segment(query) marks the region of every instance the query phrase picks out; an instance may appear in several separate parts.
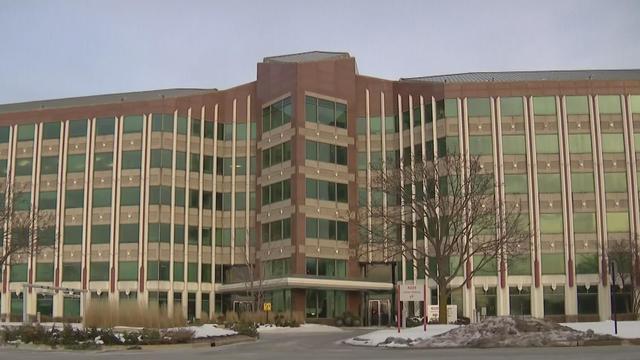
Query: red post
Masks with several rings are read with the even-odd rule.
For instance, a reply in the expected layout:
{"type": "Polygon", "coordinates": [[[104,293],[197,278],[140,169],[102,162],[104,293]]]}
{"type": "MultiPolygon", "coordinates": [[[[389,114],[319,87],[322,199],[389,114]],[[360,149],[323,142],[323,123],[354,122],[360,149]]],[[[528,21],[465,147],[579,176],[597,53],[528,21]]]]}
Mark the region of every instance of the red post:
{"type": "Polygon", "coordinates": [[[400,284],[398,284],[397,287],[396,292],[397,290],[397,297],[396,295],[397,301],[397,325],[398,333],[402,332],[401,331],[401,311],[400,306],[401,308],[400,293],[400,284]]]}
{"type": "Polygon", "coordinates": [[[427,300],[426,302],[427,296],[427,289],[426,278],[424,284],[423,304],[423,324],[424,332],[428,331],[427,330],[427,300]]]}

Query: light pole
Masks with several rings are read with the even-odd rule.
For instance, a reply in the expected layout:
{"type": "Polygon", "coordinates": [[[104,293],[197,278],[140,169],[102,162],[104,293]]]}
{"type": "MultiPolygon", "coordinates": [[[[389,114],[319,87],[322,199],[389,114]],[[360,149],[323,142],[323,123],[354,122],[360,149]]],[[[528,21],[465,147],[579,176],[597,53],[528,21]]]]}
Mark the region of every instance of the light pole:
{"type": "Polygon", "coordinates": [[[616,301],[616,282],[615,261],[611,260],[611,268],[612,282],[611,301],[612,315],[614,322],[614,332],[617,336],[618,330],[617,322],[616,301]]]}

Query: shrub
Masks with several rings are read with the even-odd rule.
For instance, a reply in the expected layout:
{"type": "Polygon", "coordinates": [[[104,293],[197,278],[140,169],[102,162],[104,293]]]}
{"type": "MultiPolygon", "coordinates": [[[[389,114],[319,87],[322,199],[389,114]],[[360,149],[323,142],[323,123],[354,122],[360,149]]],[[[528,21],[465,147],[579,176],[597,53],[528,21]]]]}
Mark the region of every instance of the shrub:
{"type": "Polygon", "coordinates": [[[240,322],[239,322],[234,324],[235,325],[230,328],[233,330],[237,332],[238,334],[256,338],[259,336],[257,329],[257,327],[254,323],[240,322]]]}
{"type": "Polygon", "coordinates": [[[193,339],[194,331],[186,329],[170,329],[165,331],[162,335],[162,342],[170,344],[177,344],[188,343],[193,339]]]}
{"type": "Polygon", "coordinates": [[[181,307],[177,307],[169,314],[166,307],[161,307],[152,304],[144,306],[134,300],[128,300],[117,303],[100,300],[90,300],[87,305],[87,309],[85,313],[84,323],[85,327],[106,328],[110,328],[116,326],[123,326],[157,328],[183,327],[186,323],[181,307]]]}

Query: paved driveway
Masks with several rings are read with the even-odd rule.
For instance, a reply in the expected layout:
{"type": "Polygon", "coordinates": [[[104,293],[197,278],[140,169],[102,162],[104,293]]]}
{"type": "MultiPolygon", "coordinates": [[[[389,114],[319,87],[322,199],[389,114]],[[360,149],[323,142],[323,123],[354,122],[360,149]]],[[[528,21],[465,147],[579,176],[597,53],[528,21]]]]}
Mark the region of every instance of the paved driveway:
{"type": "Polygon", "coordinates": [[[530,359],[595,360],[615,360],[640,359],[640,347],[628,346],[564,348],[502,349],[454,349],[448,350],[396,349],[383,349],[356,347],[339,344],[340,340],[366,332],[362,330],[350,330],[338,333],[299,333],[293,332],[264,334],[258,342],[239,344],[215,348],[206,347],[188,348],[171,348],[153,351],[144,350],[130,351],[75,352],[62,351],[46,352],[3,349],[0,353],[0,359],[23,360],[120,360],[124,359],[147,360],[175,360],[223,359],[238,360],[242,359],[253,360],[282,360],[297,359],[304,360],[327,359],[440,359],[471,359],[475,360],[496,359],[511,359],[526,360],[530,359]]]}

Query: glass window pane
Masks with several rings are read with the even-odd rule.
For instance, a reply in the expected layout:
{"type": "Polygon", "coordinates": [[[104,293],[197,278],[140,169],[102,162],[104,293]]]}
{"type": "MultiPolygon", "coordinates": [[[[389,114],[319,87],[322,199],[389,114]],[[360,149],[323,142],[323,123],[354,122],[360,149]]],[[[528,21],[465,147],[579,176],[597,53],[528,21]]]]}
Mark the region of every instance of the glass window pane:
{"type": "Polygon", "coordinates": [[[556,106],[555,97],[550,96],[548,97],[533,97],[534,115],[556,115],[556,106]]]}
{"type": "Polygon", "coordinates": [[[104,118],[100,118],[96,119],[95,130],[97,136],[104,135],[113,135],[115,130],[115,118],[113,117],[108,117],[104,118]]]}
{"type": "Polygon", "coordinates": [[[18,125],[18,141],[30,141],[34,139],[35,125],[36,124],[26,124],[22,125],[18,125]]]}
{"type": "Polygon", "coordinates": [[[67,135],[71,138],[76,137],[86,137],[87,135],[87,120],[83,119],[79,120],[77,120],[69,121],[69,135],[67,135]]]}
{"type": "Polygon", "coordinates": [[[120,191],[121,191],[120,204],[122,206],[138,206],[140,202],[140,189],[137,185],[133,187],[122,187],[120,191]]]}
{"type": "Polygon", "coordinates": [[[569,149],[571,153],[592,153],[591,140],[591,134],[570,134],[569,137],[569,149]]]}
{"type": "Polygon", "coordinates": [[[606,216],[607,230],[609,232],[625,232],[625,233],[629,231],[629,214],[626,212],[607,212],[606,216]]]}
{"type": "Polygon", "coordinates": [[[593,193],[595,188],[594,183],[594,177],[593,173],[572,173],[571,176],[572,191],[578,193],[593,193]]]}
{"type": "Polygon", "coordinates": [[[601,114],[620,114],[621,110],[620,97],[617,95],[598,95],[598,107],[601,114]]]}
{"type": "Polygon", "coordinates": [[[67,190],[66,193],[65,202],[65,206],[67,209],[72,208],[82,208],[84,203],[84,191],[82,190],[67,190]]]}
{"type": "Polygon", "coordinates": [[[30,176],[32,175],[33,167],[33,162],[32,158],[17,158],[15,161],[15,175],[18,176],[30,176]]]}
{"type": "Polygon", "coordinates": [[[505,189],[505,193],[520,194],[524,194],[528,193],[528,187],[527,174],[504,174],[505,189]]]}
{"type": "Polygon", "coordinates": [[[306,121],[313,122],[317,122],[317,99],[309,96],[305,96],[305,117],[306,121]]]}
{"type": "Polygon", "coordinates": [[[575,233],[596,233],[596,217],[595,213],[573,213],[573,224],[575,233]]]}
{"type": "Polygon", "coordinates": [[[523,114],[523,102],[521,97],[505,97],[500,99],[501,112],[501,116],[517,116],[521,117],[523,114]]]}
{"type": "Polygon", "coordinates": [[[110,153],[95,153],[94,156],[94,171],[108,171],[112,170],[113,166],[113,153],[109,152],[110,153]]]}
{"type": "Polygon", "coordinates": [[[549,253],[547,254],[541,254],[541,258],[542,274],[547,275],[564,274],[565,270],[564,253],[549,253]]]}
{"type": "Polygon", "coordinates": [[[67,173],[73,173],[84,172],[85,168],[85,154],[72,154],[67,156],[67,173]]]}
{"type": "Polygon", "coordinates": [[[504,135],[502,139],[503,154],[508,155],[521,155],[526,154],[526,150],[525,139],[524,135],[504,135]]]}
{"type": "Polygon", "coordinates": [[[122,151],[122,169],[140,169],[141,165],[141,160],[142,152],[136,150],[134,151],[122,151]]]}
{"type": "Polygon", "coordinates": [[[627,182],[626,173],[622,172],[616,173],[605,173],[604,177],[605,179],[605,190],[607,193],[612,192],[627,192],[627,182]]]}
{"type": "Polygon", "coordinates": [[[563,234],[563,219],[562,214],[558,213],[545,213],[540,215],[540,230],[542,234],[563,234]]]}
{"type": "Polygon", "coordinates": [[[132,223],[130,224],[120,224],[119,231],[119,239],[120,243],[138,243],[139,235],[139,223],[132,223]]]}
{"type": "Polygon", "coordinates": [[[623,134],[616,134],[604,133],[601,135],[602,141],[602,151],[605,153],[620,153],[624,152],[624,139],[623,134]]]}
{"type": "Polygon", "coordinates": [[[567,114],[572,115],[580,115],[589,113],[588,100],[587,96],[565,96],[567,114]]]}
{"type": "Polygon", "coordinates": [[[82,226],[78,225],[65,225],[64,230],[62,241],[64,245],[75,245],[82,244],[83,230],[82,226]]]}
{"type": "Polygon", "coordinates": [[[61,122],[48,122],[43,124],[43,133],[42,135],[43,139],[59,139],[60,137],[61,122]]]}
{"type": "Polygon", "coordinates": [[[143,116],[141,115],[129,115],[124,117],[123,132],[126,133],[138,133],[142,132],[143,126],[143,116]]]}
{"type": "Polygon", "coordinates": [[[91,232],[91,244],[110,244],[110,224],[99,224],[97,225],[92,225],[91,232]]]}
{"type": "Polygon", "coordinates": [[[58,172],[58,168],[59,160],[57,156],[43,156],[41,159],[41,174],[57,174],[58,172]]]}
{"type": "Polygon", "coordinates": [[[103,207],[110,207],[111,205],[111,198],[112,192],[111,188],[106,188],[108,189],[94,189],[93,194],[93,200],[92,204],[94,208],[103,207]]]}
{"type": "Polygon", "coordinates": [[[535,136],[536,140],[536,149],[537,153],[542,154],[558,154],[559,150],[558,135],[556,134],[542,134],[535,136]]]}
{"type": "Polygon", "coordinates": [[[493,145],[492,142],[492,138],[490,135],[482,136],[469,136],[469,150],[472,155],[488,155],[492,154],[492,149],[493,145]]]}
{"type": "Polygon", "coordinates": [[[560,193],[561,189],[560,174],[538,174],[538,187],[540,193],[560,193]]]}
{"type": "Polygon", "coordinates": [[[318,123],[326,125],[331,125],[332,127],[335,123],[335,103],[327,100],[318,99],[318,123]]]}

